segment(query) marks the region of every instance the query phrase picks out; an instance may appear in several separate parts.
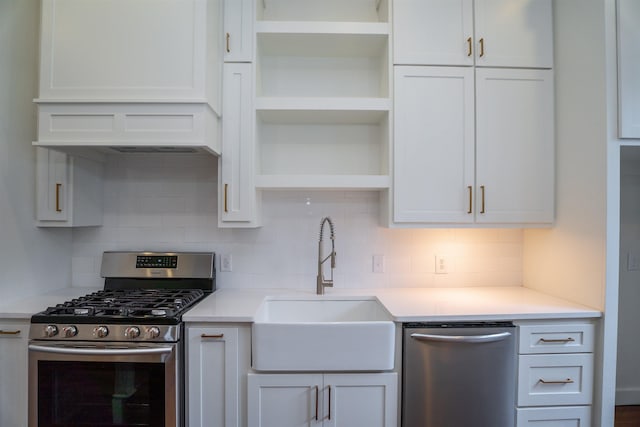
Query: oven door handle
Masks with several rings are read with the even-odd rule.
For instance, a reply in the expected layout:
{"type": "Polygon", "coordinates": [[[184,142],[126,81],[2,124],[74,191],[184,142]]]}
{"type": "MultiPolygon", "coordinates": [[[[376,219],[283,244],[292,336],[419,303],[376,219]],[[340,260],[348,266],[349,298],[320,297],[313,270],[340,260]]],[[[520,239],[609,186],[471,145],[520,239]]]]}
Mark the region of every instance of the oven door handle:
{"type": "Polygon", "coordinates": [[[172,347],[135,348],[109,349],[92,349],[72,347],[45,346],[33,344],[28,345],[29,350],[51,353],[77,355],[96,355],[100,356],[105,355],[139,355],[162,354],[169,354],[173,351],[172,347]]]}

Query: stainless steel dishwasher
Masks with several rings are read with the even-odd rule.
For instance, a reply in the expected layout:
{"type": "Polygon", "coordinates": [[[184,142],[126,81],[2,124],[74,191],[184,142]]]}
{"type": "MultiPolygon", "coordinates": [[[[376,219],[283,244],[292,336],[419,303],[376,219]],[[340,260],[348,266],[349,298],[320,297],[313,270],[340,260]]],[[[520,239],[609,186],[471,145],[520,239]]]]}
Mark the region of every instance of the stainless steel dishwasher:
{"type": "Polygon", "coordinates": [[[403,372],[402,427],[515,427],[516,348],[515,327],[511,322],[480,322],[476,323],[406,323],[403,327],[403,372]]]}

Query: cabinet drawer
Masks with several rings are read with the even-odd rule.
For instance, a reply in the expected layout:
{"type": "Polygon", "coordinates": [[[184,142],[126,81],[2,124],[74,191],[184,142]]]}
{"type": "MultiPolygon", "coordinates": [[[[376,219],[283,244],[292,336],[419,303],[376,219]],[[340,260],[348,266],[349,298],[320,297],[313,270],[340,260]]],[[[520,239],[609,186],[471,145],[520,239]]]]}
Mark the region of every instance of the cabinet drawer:
{"type": "Polygon", "coordinates": [[[578,406],[576,407],[561,407],[525,408],[517,408],[517,427],[587,427],[591,426],[591,406],[578,406]]]}
{"type": "Polygon", "coordinates": [[[518,406],[544,406],[567,405],[589,405],[592,400],[593,376],[593,354],[554,354],[552,355],[523,355],[519,357],[518,388],[518,406]]]}
{"type": "Polygon", "coordinates": [[[594,345],[594,325],[589,323],[569,323],[565,324],[543,324],[519,325],[519,354],[546,353],[588,353],[593,351],[594,345]]]}

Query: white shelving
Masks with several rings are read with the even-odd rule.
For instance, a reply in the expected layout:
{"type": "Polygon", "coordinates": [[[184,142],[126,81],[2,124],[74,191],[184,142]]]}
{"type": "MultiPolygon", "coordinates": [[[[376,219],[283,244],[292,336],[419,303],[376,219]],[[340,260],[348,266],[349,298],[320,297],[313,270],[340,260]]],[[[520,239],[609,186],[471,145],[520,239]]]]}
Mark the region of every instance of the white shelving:
{"type": "Polygon", "coordinates": [[[390,96],[390,27],[387,1],[355,0],[347,3],[334,0],[323,2],[280,0],[257,0],[256,9],[255,101],[256,119],[256,187],[262,189],[302,188],[386,190],[390,186],[389,153],[390,149],[389,120],[392,102],[390,96]]]}

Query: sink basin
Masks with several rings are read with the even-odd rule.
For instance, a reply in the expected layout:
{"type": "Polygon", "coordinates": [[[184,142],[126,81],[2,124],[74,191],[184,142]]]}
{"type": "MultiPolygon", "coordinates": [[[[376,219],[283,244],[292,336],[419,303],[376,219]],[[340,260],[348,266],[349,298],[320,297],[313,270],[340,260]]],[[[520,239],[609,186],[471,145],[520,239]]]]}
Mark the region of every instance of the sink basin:
{"type": "Polygon", "coordinates": [[[266,371],[371,371],[392,369],[394,364],[395,340],[395,325],[388,313],[376,299],[332,299],[325,297],[304,299],[266,299],[257,312],[252,329],[252,357],[254,369],[266,371]]]}

